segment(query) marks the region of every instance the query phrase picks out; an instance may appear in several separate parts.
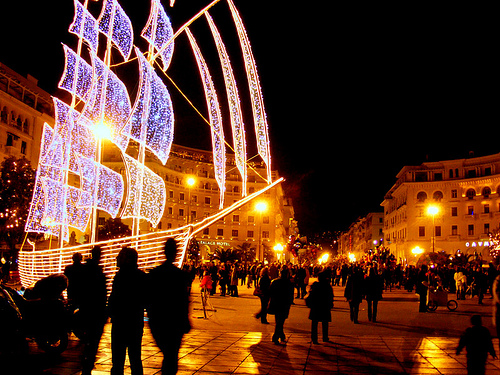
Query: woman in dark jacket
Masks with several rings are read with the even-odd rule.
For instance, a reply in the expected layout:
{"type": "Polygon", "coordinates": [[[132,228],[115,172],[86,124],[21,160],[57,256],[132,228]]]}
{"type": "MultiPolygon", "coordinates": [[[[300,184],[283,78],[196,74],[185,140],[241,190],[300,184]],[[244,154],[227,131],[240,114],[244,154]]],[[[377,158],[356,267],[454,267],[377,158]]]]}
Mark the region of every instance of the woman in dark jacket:
{"type": "Polygon", "coordinates": [[[333,290],[330,284],[329,275],[325,272],[321,272],[318,276],[318,281],[313,283],[310,290],[309,295],[306,299],[306,304],[310,309],[309,319],[311,320],[311,339],[314,344],[318,344],[318,322],[322,321],[322,336],[323,342],[329,342],[328,331],[328,323],[331,322],[331,310],[333,307],[333,298],[334,300],[333,290]]]}
{"type": "Polygon", "coordinates": [[[354,267],[352,275],[348,277],[344,293],[345,297],[349,303],[350,311],[350,320],[354,322],[355,324],[359,324],[358,318],[359,310],[359,306],[362,301],[364,292],[364,280],[362,272],[358,266],[354,267]]]}
{"type": "Polygon", "coordinates": [[[260,312],[256,314],[256,319],[260,318],[262,324],[269,324],[267,320],[267,313],[268,305],[270,297],[270,289],[271,281],[269,277],[269,271],[268,267],[264,267],[261,272],[259,283],[260,294],[258,296],[260,299],[261,304],[261,308],[260,312]]]}
{"type": "Polygon", "coordinates": [[[382,299],[383,287],[383,280],[379,274],[376,267],[370,267],[368,275],[365,279],[365,289],[366,299],[368,306],[368,320],[371,321],[376,322],[377,317],[377,313],[378,301],[382,299]]]}
{"type": "Polygon", "coordinates": [[[284,322],[288,318],[290,307],[293,301],[294,293],[294,289],[289,277],[288,268],[284,267],[281,271],[280,278],[273,280],[270,287],[270,299],[268,313],[275,315],[275,331],[272,337],[272,341],[276,344],[280,343],[279,339],[283,343],[287,340],[283,330],[284,322]]]}

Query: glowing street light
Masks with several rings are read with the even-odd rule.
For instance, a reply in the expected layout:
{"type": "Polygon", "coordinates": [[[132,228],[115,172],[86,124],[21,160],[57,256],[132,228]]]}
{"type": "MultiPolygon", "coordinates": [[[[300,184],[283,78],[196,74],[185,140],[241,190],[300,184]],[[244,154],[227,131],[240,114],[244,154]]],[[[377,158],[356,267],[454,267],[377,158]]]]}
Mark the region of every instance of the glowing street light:
{"type": "Polygon", "coordinates": [[[267,211],[267,206],[266,202],[260,201],[262,202],[258,202],[255,206],[256,211],[262,213],[266,211],[267,211]]]}
{"type": "Polygon", "coordinates": [[[416,256],[421,254],[425,251],[423,249],[418,246],[414,247],[411,251],[413,255],[414,254],[416,256]]]}
{"type": "Polygon", "coordinates": [[[193,177],[189,177],[187,180],[187,185],[190,187],[194,186],[194,185],[196,182],[195,178],[193,177]]]}
{"type": "Polygon", "coordinates": [[[100,140],[105,139],[111,139],[111,130],[103,121],[99,121],[96,125],[93,130],[95,137],[100,140]]]}
{"type": "Polygon", "coordinates": [[[439,207],[435,205],[431,205],[427,207],[427,214],[431,216],[432,216],[432,220],[433,222],[432,226],[433,230],[431,239],[432,245],[432,252],[436,251],[435,250],[435,214],[436,216],[439,212],[439,207]]]}

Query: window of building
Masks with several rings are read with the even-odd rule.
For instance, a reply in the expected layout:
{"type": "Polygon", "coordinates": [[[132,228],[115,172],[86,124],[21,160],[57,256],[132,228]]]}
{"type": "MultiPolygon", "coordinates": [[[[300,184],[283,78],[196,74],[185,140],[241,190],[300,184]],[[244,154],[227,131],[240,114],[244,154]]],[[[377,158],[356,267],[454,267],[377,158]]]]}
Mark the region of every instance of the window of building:
{"type": "Polygon", "coordinates": [[[263,224],[269,224],[269,216],[263,216],[262,219],[263,224]]]}
{"type": "Polygon", "coordinates": [[[415,182],[424,182],[428,180],[428,177],[427,172],[416,172],[415,175],[415,182]]]}
{"type": "Polygon", "coordinates": [[[468,206],[467,214],[470,215],[474,215],[474,206],[468,206]]]}
{"type": "Polygon", "coordinates": [[[105,217],[99,217],[98,220],[98,225],[100,226],[104,226],[105,224],[105,217]]]}
{"type": "Polygon", "coordinates": [[[179,216],[183,217],[184,215],[184,209],[180,208],[182,209],[179,209],[179,216]]]}
{"type": "Polygon", "coordinates": [[[168,214],[171,215],[173,214],[173,207],[168,207],[168,214]]]}
{"type": "Polygon", "coordinates": [[[255,221],[255,220],[254,216],[248,216],[248,222],[250,223],[254,223],[255,221]]]}
{"type": "Polygon", "coordinates": [[[238,237],[238,230],[234,230],[233,228],[232,233],[232,237],[238,237]]]}
{"type": "Polygon", "coordinates": [[[21,144],[21,154],[26,155],[26,153],[27,143],[24,141],[22,141],[21,144]]]}
{"type": "Polygon", "coordinates": [[[203,231],[203,235],[209,235],[209,228],[204,228],[203,231]]]}
{"type": "Polygon", "coordinates": [[[489,204],[484,204],[483,207],[483,213],[487,214],[488,213],[490,212],[490,208],[489,204]]]}
{"type": "Polygon", "coordinates": [[[239,186],[235,186],[233,190],[234,193],[239,193],[239,186]]]}
{"type": "Polygon", "coordinates": [[[233,220],[231,221],[235,222],[239,222],[240,221],[239,216],[240,215],[233,215],[233,220]]]}
{"type": "Polygon", "coordinates": [[[222,228],[218,228],[217,231],[217,236],[223,236],[224,234],[224,230],[222,228]]]}
{"type": "Polygon", "coordinates": [[[195,220],[197,218],[197,214],[196,211],[191,211],[191,220],[195,220]]]}
{"type": "Polygon", "coordinates": [[[417,194],[417,200],[420,202],[425,202],[425,201],[427,198],[427,194],[423,191],[422,191],[417,194]]]}
{"type": "Polygon", "coordinates": [[[458,197],[458,193],[456,189],[452,189],[454,190],[451,190],[451,198],[456,198],[458,197]]]}
{"type": "Polygon", "coordinates": [[[441,201],[443,197],[443,193],[441,191],[437,191],[433,193],[433,199],[436,201],[441,201]]]}
{"type": "Polygon", "coordinates": [[[425,226],[419,226],[419,237],[425,237],[425,226]]]}
{"type": "Polygon", "coordinates": [[[174,193],[171,189],[169,192],[169,198],[174,198],[174,193]]]}
{"type": "Polygon", "coordinates": [[[193,203],[197,203],[198,202],[197,195],[193,195],[191,198],[191,200],[193,203]]]}
{"type": "Polygon", "coordinates": [[[205,197],[205,204],[209,204],[207,205],[211,204],[211,197],[205,197]]]}
{"type": "Polygon", "coordinates": [[[486,167],[484,170],[484,175],[487,176],[491,175],[492,173],[492,168],[490,167],[486,167]]]}
{"type": "Polygon", "coordinates": [[[434,173],[434,180],[437,181],[442,181],[443,179],[443,174],[439,172],[440,173],[434,173]]]}
{"type": "Polygon", "coordinates": [[[441,235],[441,226],[435,226],[435,236],[440,237],[441,235]]]}
{"type": "Polygon", "coordinates": [[[490,231],[490,225],[489,223],[485,223],[484,225],[484,229],[483,233],[486,234],[488,234],[490,231]]]}
{"type": "Polygon", "coordinates": [[[471,200],[476,196],[476,191],[472,188],[471,188],[466,191],[466,197],[471,200]]]}
{"type": "Polygon", "coordinates": [[[449,169],[449,178],[452,179],[453,177],[453,169],[449,169]]]}
{"type": "Polygon", "coordinates": [[[458,226],[456,225],[452,225],[451,232],[452,235],[454,236],[458,235],[458,226]]]}
{"type": "Polygon", "coordinates": [[[468,234],[469,236],[473,236],[474,234],[474,226],[473,224],[469,224],[468,227],[468,234]]]}
{"type": "Polygon", "coordinates": [[[247,231],[247,237],[249,238],[253,238],[254,236],[254,231],[249,231],[251,230],[247,231]]]}
{"type": "Polygon", "coordinates": [[[488,187],[484,187],[482,190],[482,194],[484,197],[485,198],[489,198],[491,194],[491,189],[488,187]]]}
{"type": "Polygon", "coordinates": [[[269,233],[271,232],[267,231],[262,231],[262,238],[264,239],[268,239],[270,237],[269,233]]]}
{"type": "Polygon", "coordinates": [[[456,207],[451,207],[451,216],[458,216],[458,208],[456,207]]]}
{"type": "Polygon", "coordinates": [[[468,170],[467,173],[467,177],[470,178],[474,178],[478,175],[477,174],[475,169],[470,169],[472,170],[468,170]]]}

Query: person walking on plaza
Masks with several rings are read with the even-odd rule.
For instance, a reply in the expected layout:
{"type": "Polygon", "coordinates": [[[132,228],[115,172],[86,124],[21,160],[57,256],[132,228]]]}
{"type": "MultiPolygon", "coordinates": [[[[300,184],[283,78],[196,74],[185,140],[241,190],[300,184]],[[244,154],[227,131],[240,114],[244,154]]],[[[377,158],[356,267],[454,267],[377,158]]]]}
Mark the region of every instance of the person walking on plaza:
{"type": "Polygon", "coordinates": [[[471,318],[472,327],[467,328],[461,337],[458,346],[456,350],[456,354],[459,355],[465,346],[467,353],[467,373],[470,375],[481,375],[485,374],[485,368],[488,352],[493,358],[497,358],[493,345],[491,336],[489,331],[486,327],[482,326],[482,320],[480,315],[473,315],[471,318]]]}
{"type": "Polygon", "coordinates": [[[293,301],[294,293],[294,289],[289,277],[289,272],[287,267],[283,267],[280,274],[280,278],[274,279],[270,286],[270,299],[268,313],[269,314],[275,315],[275,330],[271,340],[276,344],[283,343],[287,342],[283,327],[286,319],[288,319],[290,307],[293,301]]]}
{"type": "Polygon", "coordinates": [[[364,292],[364,280],[363,275],[361,269],[357,266],[355,266],[352,274],[348,277],[345,288],[344,293],[345,298],[349,302],[350,312],[350,320],[354,322],[355,324],[359,324],[358,318],[359,310],[359,306],[362,301],[364,292]]]}
{"type": "Polygon", "coordinates": [[[99,246],[94,246],[91,251],[92,258],[87,261],[83,268],[83,274],[84,284],[81,290],[80,301],[80,312],[83,334],[82,341],[84,344],[82,364],[82,375],[90,375],[93,368],[104,326],[107,320],[107,310],[106,312],[107,299],[106,278],[100,265],[99,265],[102,251],[99,246]]]}
{"type": "Polygon", "coordinates": [[[368,308],[368,320],[374,322],[377,320],[378,302],[382,299],[383,289],[383,281],[378,273],[377,268],[372,266],[370,267],[368,275],[365,279],[365,297],[367,302],[368,308]]]}
{"type": "Polygon", "coordinates": [[[79,301],[84,283],[83,273],[84,269],[82,262],[82,254],[78,252],[75,252],[72,257],[73,263],[65,267],[64,274],[68,279],[68,286],[67,291],[68,301],[72,303],[75,307],[79,307],[79,301]]]}
{"type": "Polygon", "coordinates": [[[261,271],[261,275],[259,281],[259,286],[254,290],[258,291],[253,293],[259,297],[261,304],[261,310],[254,316],[258,319],[260,318],[262,324],[269,324],[267,320],[267,313],[268,305],[270,297],[270,287],[271,281],[269,277],[269,271],[268,267],[264,267],[261,271]]]}
{"type": "Polygon", "coordinates": [[[117,257],[117,266],[119,269],[114,278],[111,292],[108,303],[112,325],[111,332],[112,366],[111,375],[124,375],[124,366],[127,348],[132,375],[143,375],[143,369],[141,357],[141,348],[144,324],[144,312],[146,300],[144,296],[146,288],[146,275],[143,271],[138,269],[138,254],[136,250],[131,248],[125,247],[119,253],[117,257]]]}
{"type": "Polygon", "coordinates": [[[166,260],[163,264],[151,270],[147,276],[147,281],[148,289],[151,293],[147,306],[147,310],[151,332],[155,340],[157,345],[163,354],[162,373],[164,375],[176,374],[178,367],[178,355],[183,336],[190,331],[191,327],[189,319],[189,308],[188,275],[173,264],[177,253],[177,243],[172,237],[166,241],[164,249],[166,260]]]}
{"type": "Polygon", "coordinates": [[[331,309],[333,308],[334,298],[333,289],[330,283],[328,272],[324,271],[318,274],[318,281],[313,283],[310,289],[309,295],[306,298],[306,304],[310,309],[309,319],[311,320],[311,339],[314,344],[318,344],[318,323],[322,321],[322,338],[323,342],[329,342],[328,329],[329,322],[331,322],[331,309]]]}
{"type": "Polygon", "coordinates": [[[428,270],[427,265],[422,265],[420,270],[417,276],[416,285],[416,292],[419,296],[419,312],[427,312],[427,297],[428,285],[429,287],[427,272],[428,270]]]}

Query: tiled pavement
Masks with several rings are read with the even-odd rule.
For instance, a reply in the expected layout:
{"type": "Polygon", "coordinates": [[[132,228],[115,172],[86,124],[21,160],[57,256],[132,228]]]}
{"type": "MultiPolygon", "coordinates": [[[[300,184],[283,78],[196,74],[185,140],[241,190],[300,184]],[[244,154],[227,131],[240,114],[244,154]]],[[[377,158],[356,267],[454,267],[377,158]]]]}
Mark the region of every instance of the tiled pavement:
{"type": "MultiPolygon", "coordinates": [[[[178,374],[274,374],[278,375],[311,374],[319,375],[336,374],[467,374],[465,353],[455,356],[457,338],[429,337],[425,338],[405,337],[355,336],[331,336],[331,343],[312,344],[308,335],[293,333],[287,337],[288,343],[283,346],[273,344],[269,333],[255,332],[233,332],[192,330],[185,338],[180,353],[178,374]]],[[[58,359],[47,359],[33,347],[35,354],[32,358],[33,366],[42,369],[42,374],[56,374],[67,375],[80,374],[79,356],[82,348],[77,339],[70,341],[70,348],[58,359]]],[[[162,356],[155,344],[147,328],[143,339],[142,354],[145,375],[160,374],[162,356]]],[[[93,375],[109,374],[111,367],[110,334],[110,325],[107,325],[101,342],[99,354],[93,375]]],[[[500,361],[489,358],[486,374],[500,374],[500,361]]],[[[498,340],[494,339],[495,347],[498,348],[498,340]]],[[[130,374],[129,367],[125,373],[130,374]]]]}

